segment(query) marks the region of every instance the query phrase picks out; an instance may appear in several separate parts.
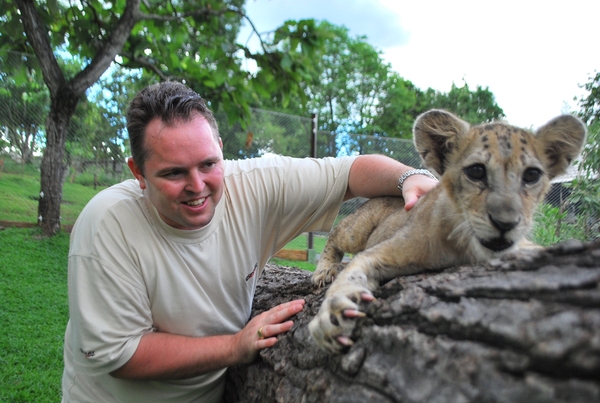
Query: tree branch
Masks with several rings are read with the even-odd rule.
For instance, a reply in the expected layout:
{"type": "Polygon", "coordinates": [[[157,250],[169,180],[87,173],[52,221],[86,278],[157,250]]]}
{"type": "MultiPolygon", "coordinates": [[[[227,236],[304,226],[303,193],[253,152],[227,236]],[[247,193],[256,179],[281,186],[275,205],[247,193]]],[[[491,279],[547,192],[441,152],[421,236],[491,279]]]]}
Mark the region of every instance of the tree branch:
{"type": "Polygon", "coordinates": [[[49,37],[47,33],[48,29],[39,16],[35,8],[35,2],[32,0],[16,0],[16,3],[22,15],[21,20],[28,39],[40,64],[40,66],[44,80],[52,96],[56,96],[59,89],[66,84],[66,80],[60,68],[53,52],[49,37]]]}
{"type": "Polygon", "coordinates": [[[137,22],[142,19],[142,15],[140,11],[140,0],[127,0],[124,12],[107,39],[90,64],[73,78],[72,83],[73,91],[77,94],[82,94],[92,85],[97,82],[100,77],[109,67],[116,57],[122,50],[126,42],[130,35],[132,29],[137,22]]]}
{"type": "MultiPolygon", "coordinates": [[[[266,53],[268,52],[267,47],[265,43],[262,38],[261,34],[260,34],[251,20],[247,16],[245,13],[241,13],[242,17],[246,19],[246,20],[250,25],[253,32],[257,37],[264,52],[266,53]]],[[[247,40],[246,45],[250,39],[251,35],[249,35],[247,40]]],[[[244,49],[247,50],[247,46],[244,46],[244,49]]]]}
{"type": "MultiPolygon", "coordinates": [[[[221,16],[227,13],[231,13],[238,14],[248,22],[254,34],[258,37],[261,47],[265,53],[268,52],[267,45],[262,39],[261,35],[258,31],[253,23],[243,11],[236,7],[229,7],[219,10],[214,10],[209,7],[206,8],[186,13],[176,13],[176,15],[163,15],[148,13],[141,13],[140,19],[146,20],[165,21],[180,21],[190,17],[196,17],[221,16]]],[[[251,54],[246,47],[242,47],[247,55],[251,54]]]]}
{"type": "Polygon", "coordinates": [[[214,10],[209,7],[197,10],[191,12],[181,13],[176,12],[174,15],[165,15],[149,13],[144,13],[140,12],[140,19],[144,20],[165,21],[180,21],[189,17],[221,16],[229,12],[239,14],[244,16],[243,12],[236,8],[226,8],[219,10],[214,10]]]}
{"type": "MultiPolygon", "coordinates": [[[[136,58],[133,54],[125,52],[120,52],[120,56],[121,55],[129,59],[140,66],[148,69],[155,73],[161,80],[165,81],[174,78],[174,76],[170,76],[161,71],[156,64],[151,62],[148,58],[136,58]]],[[[132,66],[127,66],[130,67],[132,66]]]]}

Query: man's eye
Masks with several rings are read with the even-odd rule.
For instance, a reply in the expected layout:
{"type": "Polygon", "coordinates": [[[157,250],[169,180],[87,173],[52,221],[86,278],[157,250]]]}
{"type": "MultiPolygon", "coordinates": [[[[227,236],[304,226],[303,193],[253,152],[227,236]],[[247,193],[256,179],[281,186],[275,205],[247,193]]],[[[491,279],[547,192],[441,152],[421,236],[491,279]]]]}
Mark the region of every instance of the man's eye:
{"type": "Polygon", "coordinates": [[[210,171],[211,171],[217,166],[217,162],[213,162],[207,162],[203,164],[201,170],[205,172],[210,171]]]}
{"type": "Polygon", "coordinates": [[[468,167],[464,168],[464,171],[467,176],[472,180],[477,181],[481,181],[486,179],[486,169],[484,165],[482,164],[475,164],[468,167]]]}
{"type": "Polygon", "coordinates": [[[182,171],[172,171],[165,173],[163,176],[167,178],[176,177],[181,175],[182,173],[182,171]]]}

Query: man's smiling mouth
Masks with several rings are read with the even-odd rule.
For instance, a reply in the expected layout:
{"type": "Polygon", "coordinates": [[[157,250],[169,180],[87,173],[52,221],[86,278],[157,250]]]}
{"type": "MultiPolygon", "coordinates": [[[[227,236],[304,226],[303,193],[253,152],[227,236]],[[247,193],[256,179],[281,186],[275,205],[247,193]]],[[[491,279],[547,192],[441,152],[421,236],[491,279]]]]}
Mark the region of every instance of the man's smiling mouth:
{"type": "Polygon", "coordinates": [[[206,199],[207,198],[200,198],[202,199],[193,200],[185,202],[183,203],[191,206],[198,206],[203,204],[206,199]]]}

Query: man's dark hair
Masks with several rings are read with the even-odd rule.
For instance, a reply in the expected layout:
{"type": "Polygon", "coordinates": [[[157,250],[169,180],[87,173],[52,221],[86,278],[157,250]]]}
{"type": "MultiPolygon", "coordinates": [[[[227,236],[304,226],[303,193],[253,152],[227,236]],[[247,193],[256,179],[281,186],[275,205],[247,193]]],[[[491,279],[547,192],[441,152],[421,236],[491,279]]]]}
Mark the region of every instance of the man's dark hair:
{"type": "Polygon", "coordinates": [[[144,140],[146,128],[153,119],[158,118],[166,125],[189,122],[199,113],[209,124],[217,142],[219,138],[218,126],[213,114],[202,97],[182,83],[169,81],[149,86],[138,93],[130,104],[127,114],[127,128],[129,136],[130,146],[133,159],[143,174],[145,161],[148,157],[148,151],[144,144],[144,140]]]}

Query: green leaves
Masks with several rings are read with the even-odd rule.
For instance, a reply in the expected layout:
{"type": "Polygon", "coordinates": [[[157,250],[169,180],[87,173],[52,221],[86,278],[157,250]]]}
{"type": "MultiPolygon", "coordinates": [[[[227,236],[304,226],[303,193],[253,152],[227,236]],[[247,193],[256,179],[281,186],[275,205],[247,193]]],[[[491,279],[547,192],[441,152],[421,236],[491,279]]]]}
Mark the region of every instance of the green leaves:
{"type": "MultiPolygon", "coordinates": [[[[118,56],[124,67],[143,70],[144,74],[150,81],[172,79],[185,81],[214,105],[222,105],[231,117],[238,121],[247,117],[249,106],[257,103],[257,97],[276,97],[286,106],[293,97],[304,98],[299,82],[308,78],[314,62],[313,57],[326,38],[330,37],[329,32],[316,25],[315,20],[287,21],[273,33],[262,36],[263,49],[254,53],[236,42],[244,13],[243,8],[244,0],[191,0],[184,2],[145,1],[140,3],[139,19],[131,31],[121,34],[127,35],[127,39],[118,56]],[[256,69],[248,67],[247,58],[255,61],[256,69]]],[[[36,8],[51,34],[49,38],[56,49],[62,49],[77,59],[90,63],[111,37],[130,0],[106,1],[99,0],[66,2],[55,0],[39,1],[36,8]]],[[[14,37],[21,38],[21,51],[28,46],[13,0],[7,0],[0,7],[5,13],[0,30],[0,47],[4,45],[14,49],[14,37]]],[[[66,75],[74,78],[75,73],[66,75]]]]}
{"type": "Polygon", "coordinates": [[[579,101],[580,109],[580,115],[587,124],[600,123],[600,72],[595,72],[595,76],[590,76],[589,81],[581,87],[585,88],[589,92],[586,97],[581,97],[579,101]]]}

